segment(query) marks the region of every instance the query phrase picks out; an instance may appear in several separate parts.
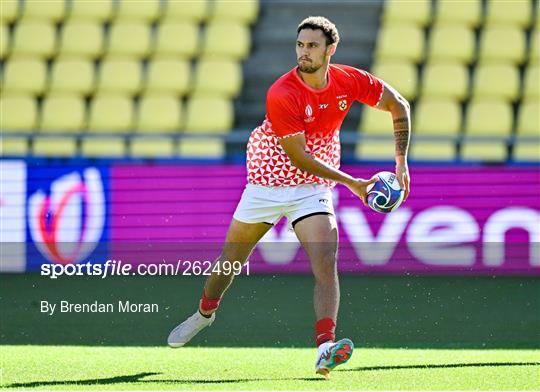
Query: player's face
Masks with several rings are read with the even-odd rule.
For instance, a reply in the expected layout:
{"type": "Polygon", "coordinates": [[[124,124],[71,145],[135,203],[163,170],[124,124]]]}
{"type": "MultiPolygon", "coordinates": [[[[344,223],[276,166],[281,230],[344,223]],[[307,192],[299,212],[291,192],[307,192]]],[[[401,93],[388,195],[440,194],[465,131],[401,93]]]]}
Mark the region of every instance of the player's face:
{"type": "Polygon", "coordinates": [[[299,32],[297,39],[296,46],[297,63],[301,72],[308,73],[314,73],[323,66],[326,57],[328,53],[327,49],[326,38],[324,34],[321,30],[304,29],[299,32]]]}

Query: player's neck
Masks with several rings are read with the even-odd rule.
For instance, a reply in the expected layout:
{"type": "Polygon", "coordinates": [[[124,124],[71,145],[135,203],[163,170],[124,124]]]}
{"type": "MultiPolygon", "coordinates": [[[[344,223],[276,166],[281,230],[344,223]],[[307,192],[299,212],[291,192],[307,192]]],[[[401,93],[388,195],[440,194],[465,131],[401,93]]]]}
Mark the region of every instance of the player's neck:
{"type": "Polygon", "coordinates": [[[328,83],[328,74],[329,64],[327,63],[313,73],[304,73],[297,69],[297,72],[299,76],[305,84],[314,89],[322,89],[326,87],[328,83]]]}

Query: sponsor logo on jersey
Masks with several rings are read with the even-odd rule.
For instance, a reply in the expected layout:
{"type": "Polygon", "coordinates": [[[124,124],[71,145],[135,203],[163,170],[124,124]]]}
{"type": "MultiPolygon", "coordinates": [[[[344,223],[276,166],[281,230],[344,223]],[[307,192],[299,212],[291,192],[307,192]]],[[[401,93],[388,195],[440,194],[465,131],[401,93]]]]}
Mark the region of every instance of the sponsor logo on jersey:
{"type": "Polygon", "coordinates": [[[342,111],[346,110],[348,106],[347,101],[346,99],[342,99],[338,101],[338,106],[341,111],[342,111]]]}

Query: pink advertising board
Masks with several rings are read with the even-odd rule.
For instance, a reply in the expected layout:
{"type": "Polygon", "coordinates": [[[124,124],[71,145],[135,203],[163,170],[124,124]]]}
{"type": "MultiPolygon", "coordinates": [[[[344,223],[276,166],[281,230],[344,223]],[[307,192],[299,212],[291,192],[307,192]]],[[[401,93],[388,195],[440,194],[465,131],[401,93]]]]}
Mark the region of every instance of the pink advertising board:
{"type": "MultiPolygon", "coordinates": [[[[538,167],[503,166],[499,167],[464,166],[411,166],[411,196],[396,212],[386,215],[375,213],[367,208],[343,186],[337,186],[334,193],[340,240],[339,269],[345,273],[540,275],[540,174],[538,167]]],[[[217,257],[229,223],[246,182],[245,169],[242,165],[148,165],[131,163],[113,165],[110,170],[110,196],[109,215],[111,256],[132,264],[204,260],[212,260],[217,257]]],[[[288,228],[284,220],[268,232],[250,258],[250,273],[310,273],[309,262],[295,236],[288,228]]],[[[393,170],[391,165],[358,165],[342,167],[354,176],[367,178],[380,170],[393,170]]]]}

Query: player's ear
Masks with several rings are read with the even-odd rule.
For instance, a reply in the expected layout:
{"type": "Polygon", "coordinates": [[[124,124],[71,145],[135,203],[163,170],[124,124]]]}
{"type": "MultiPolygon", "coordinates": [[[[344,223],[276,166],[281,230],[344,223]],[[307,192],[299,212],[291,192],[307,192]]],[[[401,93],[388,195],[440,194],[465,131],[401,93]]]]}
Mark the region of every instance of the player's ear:
{"type": "Polygon", "coordinates": [[[328,56],[331,56],[335,54],[337,48],[337,44],[334,43],[334,44],[329,45],[326,51],[328,56]]]}

